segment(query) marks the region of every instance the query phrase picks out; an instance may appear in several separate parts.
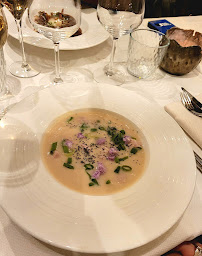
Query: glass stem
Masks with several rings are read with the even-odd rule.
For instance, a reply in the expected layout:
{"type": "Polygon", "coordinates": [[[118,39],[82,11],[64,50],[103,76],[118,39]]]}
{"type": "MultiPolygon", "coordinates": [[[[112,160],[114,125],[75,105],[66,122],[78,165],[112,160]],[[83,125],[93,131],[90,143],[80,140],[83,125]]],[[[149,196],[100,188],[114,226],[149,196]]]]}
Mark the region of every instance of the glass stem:
{"type": "Polygon", "coordinates": [[[60,65],[59,50],[59,43],[54,43],[54,47],[55,59],[55,74],[54,83],[57,83],[55,84],[59,83],[63,82],[63,81],[60,75],[60,65]]]}
{"type": "Polygon", "coordinates": [[[29,69],[29,65],[27,64],[24,48],[23,36],[22,29],[22,24],[21,19],[19,20],[15,19],[15,20],[17,27],[18,31],[19,39],[21,45],[22,57],[22,68],[27,68],[27,70],[29,69]]]}
{"type": "Polygon", "coordinates": [[[106,74],[109,76],[111,76],[115,73],[113,72],[114,66],[114,59],[116,48],[117,42],[117,38],[115,38],[113,37],[112,51],[111,52],[110,61],[108,67],[108,71],[107,69],[106,74]]]}

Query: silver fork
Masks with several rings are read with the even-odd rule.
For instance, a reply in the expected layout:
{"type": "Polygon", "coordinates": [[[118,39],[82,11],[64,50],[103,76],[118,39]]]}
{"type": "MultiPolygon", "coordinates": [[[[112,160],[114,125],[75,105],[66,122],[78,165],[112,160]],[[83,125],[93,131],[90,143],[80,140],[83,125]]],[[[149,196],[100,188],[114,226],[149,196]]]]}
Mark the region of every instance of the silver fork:
{"type": "Polygon", "coordinates": [[[182,103],[190,112],[199,117],[202,117],[202,110],[199,108],[193,105],[193,104],[189,96],[186,92],[185,93],[184,91],[180,93],[181,101],[182,103]]]}

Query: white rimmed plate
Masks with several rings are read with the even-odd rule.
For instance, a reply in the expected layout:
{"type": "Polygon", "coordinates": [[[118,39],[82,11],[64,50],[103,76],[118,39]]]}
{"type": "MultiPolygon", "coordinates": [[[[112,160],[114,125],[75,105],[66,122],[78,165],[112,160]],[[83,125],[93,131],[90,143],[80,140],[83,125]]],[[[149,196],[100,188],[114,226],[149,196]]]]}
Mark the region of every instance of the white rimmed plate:
{"type": "MultiPolygon", "coordinates": [[[[82,35],[74,37],[69,38],[65,40],[60,43],[60,50],[77,50],[89,48],[100,44],[109,38],[109,34],[102,26],[97,19],[96,10],[92,9],[87,9],[82,11],[81,22],[82,35]]],[[[22,25],[24,40],[24,42],[35,46],[49,49],[53,49],[53,45],[52,41],[46,38],[42,35],[34,31],[28,19],[27,10],[22,19],[22,25]]],[[[8,24],[8,34],[18,40],[18,34],[16,25],[13,17],[7,9],[4,9],[7,18],[8,24]]]]}
{"type": "Polygon", "coordinates": [[[86,83],[68,84],[48,88],[32,95],[14,107],[0,122],[0,168],[1,202],[2,206],[12,220],[29,233],[39,239],[52,245],[76,251],[96,253],[121,251],[141,246],[160,236],[175,224],[183,214],[191,199],[195,185],[196,169],[193,153],[185,135],[175,121],[156,104],[133,92],[121,88],[103,84],[86,83]],[[107,196],[88,196],[73,191],[58,183],[45,168],[40,158],[39,146],[42,134],[52,120],[58,116],[70,110],[83,108],[87,107],[102,108],[116,112],[126,117],[135,123],[140,131],[147,156],[147,166],[144,174],[139,181],[132,186],[116,194],[107,196]]]}

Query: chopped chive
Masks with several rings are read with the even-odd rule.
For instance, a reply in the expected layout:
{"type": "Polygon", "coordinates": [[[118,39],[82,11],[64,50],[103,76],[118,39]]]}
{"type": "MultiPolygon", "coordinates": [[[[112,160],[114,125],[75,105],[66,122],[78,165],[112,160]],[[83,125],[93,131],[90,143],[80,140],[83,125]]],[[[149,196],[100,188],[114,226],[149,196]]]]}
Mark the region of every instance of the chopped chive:
{"type": "Polygon", "coordinates": [[[52,156],[57,147],[57,142],[53,142],[55,143],[52,143],[50,153],[52,156]]]}
{"type": "Polygon", "coordinates": [[[98,130],[96,128],[92,128],[91,131],[92,132],[96,132],[98,130]]]}
{"type": "Polygon", "coordinates": [[[73,117],[70,117],[67,121],[68,123],[73,120],[73,117]]]}
{"type": "Polygon", "coordinates": [[[125,150],[125,146],[123,144],[119,144],[117,148],[119,151],[124,150],[125,150]]]}
{"type": "Polygon", "coordinates": [[[104,127],[100,126],[99,127],[100,130],[105,130],[106,132],[106,129],[104,127]]]}
{"type": "Polygon", "coordinates": [[[66,153],[70,153],[68,146],[63,146],[62,144],[63,152],[66,153]]]}
{"type": "Polygon", "coordinates": [[[121,168],[119,165],[114,171],[115,173],[119,173],[119,172],[121,168]]]}
{"type": "Polygon", "coordinates": [[[86,170],[91,170],[95,167],[91,164],[85,164],[84,166],[86,170]]]}
{"type": "Polygon", "coordinates": [[[133,154],[136,154],[139,150],[143,149],[140,147],[133,147],[130,152],[133,154]]]}
{"type": "Polygon", "coordinates": [[[92,182],[91,183],[90,181],[89,186],[94,186],[96,184],[92,182]]]}
{"type": "Polygon", "coordinates": [[[131,171],[132,169],[130,166],[124,165],[120,168],[124,171],[131,171]]]}
{"type": "Polygon", "coordinates": [[[97,120],[96,123],[100,123],[100,120],[97,120]]]}
{"type": "Polygon", "coordinates": [[[72,158],[68,158],[67,163],[67,164],[71,164],[72,162],[72,158]]]}
{"type": "Polygon", "coordinates": [[[89,177],[91,181],[91,176],[86,170],[86,173],[89,177]]]}
{"type": "Polygon", "coordinates": [[[94,184],[99,185],[98,181],[95,179],[91,179],[94,184]]]}
{"type": "Polygon", "coordinates": [[[63,166],[69,169],[74,169],[74,166],[71,165],[67,163],[64,163],[63,166]]]}
{"type": "Polygon", "coordinates": [[[122,158],[119,158],[119,161],[124,161],[129,158],[127,157],[129,156],[126,156],[122,158]]]}
{"type": "Polygon", "coordinates": [[[111,182],[112,181],[108,180],[107,179],[106,184],[111,184],[111,182]]]}
{"type": "Polygon", "coordinates": [[[80,127],[81,132],[82,132],[89,127],[86,123],[83,123],[80,127]]]}
{"type": "Polygon", "coordinates": [[[121,130],[120,133],[124,135],[125,135],[125,131],[123,130],[121,130]]]}
{"type": "Polygon", "coordinates": [[[134,137],[130,137],[135,140],[137,139],[134,137]]]}
{"type": "Polygon", "coordinates": [[[116,161],[114,162],[119,163],[119,159],[116,155],[115,160],[116,161]]]}

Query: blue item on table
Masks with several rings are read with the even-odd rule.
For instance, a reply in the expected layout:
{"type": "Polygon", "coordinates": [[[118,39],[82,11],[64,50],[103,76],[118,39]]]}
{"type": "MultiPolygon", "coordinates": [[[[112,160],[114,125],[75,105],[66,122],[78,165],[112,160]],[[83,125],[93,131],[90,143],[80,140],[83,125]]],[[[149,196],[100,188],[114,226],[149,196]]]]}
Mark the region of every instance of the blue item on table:
{"type": "Polygon", "coordinates": [[[150,28],[158,31],[165,34],[167,30],[173,27],[175,27],[175,25],[168,21],[169,20],[163,19],[161,20],[156,20],[148,22],[148,27],[150,28]]]}

